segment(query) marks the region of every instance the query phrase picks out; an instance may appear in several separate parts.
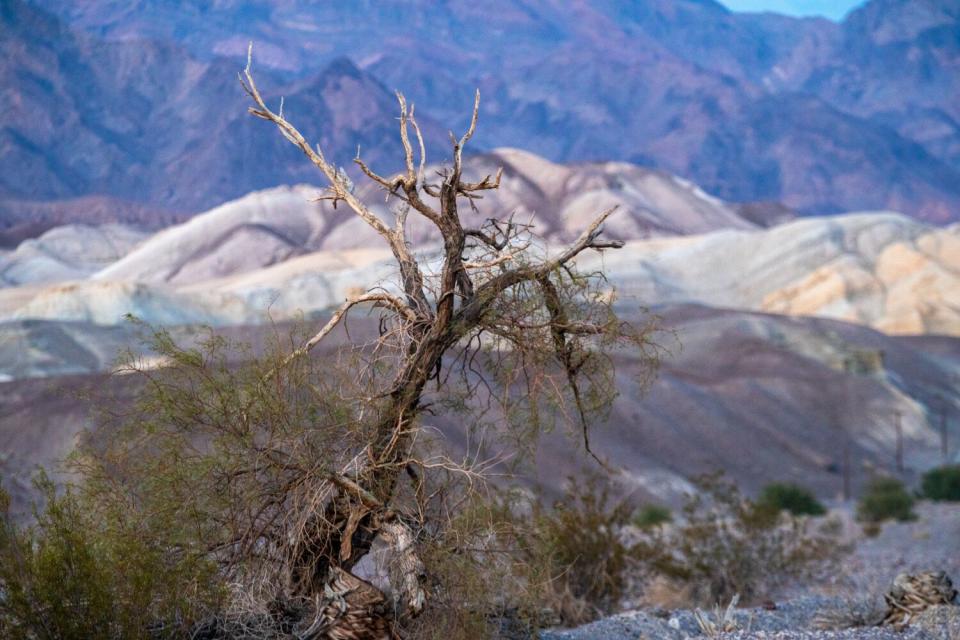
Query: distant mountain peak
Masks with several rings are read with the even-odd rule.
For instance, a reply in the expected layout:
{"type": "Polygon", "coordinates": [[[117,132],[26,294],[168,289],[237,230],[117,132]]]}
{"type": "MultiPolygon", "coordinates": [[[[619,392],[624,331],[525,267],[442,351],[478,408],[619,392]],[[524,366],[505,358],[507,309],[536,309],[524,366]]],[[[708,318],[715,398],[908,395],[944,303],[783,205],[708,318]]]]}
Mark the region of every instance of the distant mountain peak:
{"type": "Polygon", "coordinates": [[[329,62],[322,73],[323,76],[345,76],[359,79],[366,74],[347,56],[338,56],[329,62]]]}
{"type": "Polygon", "coordinates": [[[0,118],[0,200],[53,200],[93,194],[146,201],[151,207],[193,212],[254,189],[311,179],[313,170],[274,130],[250,119],[234,76],[252,39],[259,85],[274,105],[284,96],[286,110],[305,135],[348,165],[358,146],[386,172],[403,160],[397,147],[395,87],[417,103],[431,161],[446,155],[446,130],[466,127],[475,88],[482,89],[481,126],[467,153],[505,146],[524,148],[554,162],[607,160],[641,162],[683,177],[730,201],[780,201],[807,215],[861,208],[894,208],[932,221],[960,219],[960,136],[958,3],[954,0],[871,0],[841,24],[776,15],[732,13],[713,0],[651,0],[560,3],[555,0],[490,0],[483,8],[466,2],[348,3],[220,1],[213,8],[164,0],[142,1],[133,8],[111,0],[76,3],[36,0],[70,27],[46,20],[44,28],[10,27],[37,12],[20,0],[2,3],[5,29],[0,48],[0,82],[17,94],[0,118]]]}
{"type": "Polygon", "coordinates": [[[960,4],[953,0],[872,0],[850,13],[845,22],[848,32],[860,32],[878,46],[897,42],[909,42],[928,30],[945,27],[956,29],[960,34],[960,4]]]}

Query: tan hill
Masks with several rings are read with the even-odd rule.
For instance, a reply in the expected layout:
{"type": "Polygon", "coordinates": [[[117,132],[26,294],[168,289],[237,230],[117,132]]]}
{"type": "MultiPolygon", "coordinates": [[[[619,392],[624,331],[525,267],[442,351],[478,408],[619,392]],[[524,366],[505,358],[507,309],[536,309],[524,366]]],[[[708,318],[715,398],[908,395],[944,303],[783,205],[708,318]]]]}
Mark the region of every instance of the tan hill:
{"type": "Polygon", "coordinates": [[[184,223],[162,230],[132,252],[95,275],[95,279],[105,281],[128,281],[185,284],[265,267],[302,252],[308,247],[318,248],[325,234],[331,230],[321,207],[310,201],[318,192],[317,188],[300,185],[292,187],[283,187],[252,193],[240,199],[223,204],[184,223]]]}
{"type": "Polygon", "coordinates": [[[548,237],[568,237],[577,235],[598,211],[616,205],[622,209],[606,226],[610,236],[626,240],[654,235],[686,235],[726,228],[749,229],[758,227],[738,213],[738,207],[706,193],[697,185],[665,172],[651,170],[626,162],[609,162],[560,165],[523,150],[505,148],[472,158],[468,166],[479,175],[494,174],[499,166],[504,168],[502,188],[485,197],[481,210],[516,211],[518,221],[533,213],[539,234],[548,237]]]}
{"type": "MultiPolygon", "coordinates": [[[[624,250],[583,256],[585,268],[603,267],[618,290],[621,306],[691,303],[727,308],[833,318],[864,324],[889,333],[960,335],[960,226],[935,227],[893,212],[873,212],[794,220],[766,229],[738,214],[744,209],[718,200],[680,178],[622,163],[559,165],[516,149],[502,149],[470,160],[466,170],[478,179],[503,167],[502,188],[485,196],[484,209],[512,212],[516,220],[530,223],[549,244],[567,240],[597,211],[617,204],[621,209],[609,222],[608,235],[628,242],[624,250]]],[[[376,234],[348,212],[315,201],[319,187],[299,185],[251,193],[146,238],[123,227],[63,226],[0,256],[0,271],[14,287],[0,288],[0,322],[36,319],[114,325],[130,313],[157,324],[245,325],[320,313],[359,290],[374,286],[393,287],[391,258],[376,234]],[[123,256],[92,274],[94,267],[123,256]]],[[[435,241],[426,223],[412,218],[407,226],[423,260],[430,261],[435,241]]],[[[359,188],[378,216],[391,217],[381,191],[368,184],[359,188]]],[[[483,224],[482,213],[466,213],[468,223],[483,224]]],[[[768,219],[779,220],[784,213],[773,211],[768,219]]]]}
{"type": "MultiPolygon", "coordinates": [[[[152,324],[163,325],[205,324],[212,325],[232,325],[267,319],[264,313],[258,313],[249,318],[249,310],[240,300],[216,291],[206,291],[202,294],[183,293],[171,288],[135,282],[88,280],[55,284],[26,290],[18,305],[9,312],[0,315],[0,321],[38,319],[74,322],[87,322],[100,325],[124,324],[128,314],[152,324]]],[[[0,291],[0,304],[20,291],[15,289],[10,292],[0,291]]]]}
{"type": "MultiPolygon", "coordinates": [[[[847,320],[893,334],[960,334],[960,226],[943,228],[926,225],[895,213],[883,212],[798,220],[771,229],[746,231],[724,230],[701,235],[632,241],[622,250],[582,258],[583,268],[604,267],[624,307],[692,303],[718,307],[847,320]]],[[[377,283],[390,288],[392,272],[386,250],[311,253],[260,271],[197,284],[183,290],[195,293],[211,289],[241,297],[249,308],[265,308],[268,302],[272,311],[285,318],[299,309],[309,313],[337,303],[351,293],[377,283]]]]}
{"type": "MultiPolygon", "coordinates": [[[[389,280],[389,265],[368,266],[390,258],[377,235],[348,212],[315,201],[319,186],[297,185],[254,192],[147,237],[124,226],[61,226],[0,256],[0,271],[9,287],[0,289],[0,322],[37,319],[106,324],[120,323],[128,312],[153,323],[231,325],[266,322],[268,310],[278,319],[319,311],[340,302],[349,292],[389,280]]],[[[666,234],[698,233],[722,228],[755,229],[757,225],[738,214],[736,207],[710,196],[694,185],[670,175],[624,163],[559,165],[519,150],[503,149],[469,159],[466,170],[478,178],[503,168],[502,187],[483,202],[485,209],[513,212],[517,220],[534,225],[537,234],[560,240],[577,234],[587,218],[604,208],[620,205],[621,211],[608,234],[626,240],[666,234]]],[[[359,188],[378,216],[393,217],[378,188],[369,183],[359,188]]],[[[435,240],[427,223],[410,220],[411,236],[427,252],[435,240]]]]}
{"type": "MultiPolygon", "coordinates": [[[[692,303],[718,307],[840,319],[863,324],[890,333],[960,335],[960,227],[932,227],[895,213],[883,212],[798,220],[769,229],[722,230],[700,235],[630,240],[624,250],[583,257],[582,267],[603,267],[616,288],[623,307],[692,303]]],[[[394,273],[388,252],[350,223],[299,207],[310,188],[299,187],[254,194],[154,236],[124,258],[85,281],[0,289],[0,320],[46,319],[115,324],[128,312],[161,324],[207,323],[220,326],[266,322],[319,313],[358,291],[375,285],[392,288],[394,273]],[[275,204],[289,203],[287,211],[275,204]]],[[[550,238],[568,234],[557,218],[539,217],[550,238]]],[[[428,237],[423,237],[424,260],[432,255],[428,237]]],[[[622,216],[626,227],[641,216],[622,216]]]]}
{"type": "MultiPolygon", "coordinates": [[[[623,250],[602,256],[603,263],[625,303],[651,304],[693,302],[712,306],[834,318],[864,324],[889,333],[906,334],[940,333],[960,336],[960,227],[935,228],[895,213],[880,212],[798,220],[771,229],[748,232],[723,231],[692,237],[660,239],[632,243],[623,250]]],[[[587,264],[598,264],[598,258],[589,256],[587,264]]]]}
{"type": "MultiPolygon", "coordinates": [[[[518,221],[533,223],[540,235],[566,238],[576,234],[597,211],[619,204],[623,212],[609,226],[610,235],[627,241],[652,235],[701,233],[723,228],[751,229],[757,226],[737,213],[736,207],[706,194],[696,186],[674,176],[625,163],[599,163],[562,166],[521,150],[503,149],[468,160],[466,172],[479,178],[503,168],[502,188],[484,198],[483,209],[514,212],[518,221]]],[[[131,280],[185,285],[255,270],[306,252],[381,247],[381,239],[354,216],[314,200],[321,190],[307,184],[259,191],[222,205],[157,234],[132,253],[95,276],[102,280],[131,280]]],[[[358,186],[376,213],[385,219],[393,218],[378,187],[367,184],[358,186]]],[[[426,225],[410,220],[412,236],[423,244],[433,240],[426,225]]],[[[483,222],[482,214],[477,214],[477,226],[483,222]]]]}

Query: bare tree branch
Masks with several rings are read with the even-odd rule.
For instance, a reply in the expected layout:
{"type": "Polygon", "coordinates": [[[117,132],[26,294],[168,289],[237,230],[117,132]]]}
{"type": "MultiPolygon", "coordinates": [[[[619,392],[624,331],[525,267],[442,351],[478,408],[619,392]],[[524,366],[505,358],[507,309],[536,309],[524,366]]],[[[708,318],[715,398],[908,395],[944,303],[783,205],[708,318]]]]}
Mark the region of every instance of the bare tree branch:
{"type": "Polygon", "coordinates": [[[267,106],[257,88],[251,73],[252,55],[252,42],[248,48],[248,57],[241,81],[244,90],[254,101],[257,107],[248,108],[251,114],[274,123],[286,139],[296,145],[327,178],[335,195],[341,200],[345,201],[364,221],[388,241],[392,243],[387,227],[358,199],[350,191],[334,166],[327,162],[320,150],[315,151],[299,132],[299,131],[279,114],[272,112],[267,106]]]}
{"type": "Polygon", "coordinates": [[[346,181],[346,176],[340,174],[332,164],[328,163],[318,146],[316,152],[295,127],[278,114],[271,111],[266,105],[255,83],[251,73],[252,55],[252,42],[248,48],[248,60],[241,79],[241,84],[248,95],[254,100],[257,108],[249,108],[251,114],[274,123],[285,138],[297,146],[326,177],[330,183],[333,199],[345,201],[353,211],[387,241],[400,265],[404,289],[413,306],[419,311],[425,311],[429,306],[423,291],[423,277],[418,264],[409,251],[404,239],[397,238],[375,214],[355,196],[346,181]]]}
{"type": "Polygon", "coordinates": [[[276,374],[277,370],[286,366],[295,359],[304,356],[333,331],[351,308],[359,304],[370,302],[379,303],[391,307],[407,320],[412,323],[418,320],[417,314],[403,301],[391,295],[384,293],[367,293],[348,300],[335,311],[328,322],[322,329],[299,348],[290,353],[278,367],[270,371],[265,380],[276,374]]]}
{"type": "Polygon", "coordinates": [[[487,175],[482,181],[474,183],[469,183],[467,182],[461,183],[460,188],[462,194],[469,196],[470,192],[485,190],[499,189],[503,172],[503,168],[501,166],[497,172],[494,180],[491,182],[491,176],[487,175]]]}
{"type": "Polygon", "coordinates": [[[459,317],[470,325],[478,320],[487,305],[502,292],[521,283],[535,281],[573,260],[577,255],[590,248],[601,250],[605,248],[619,248],[623,246],[623,242],[612,242],[596,243],[597,238],[601,234],[604,221],[617,210],[616,206],[605,211],[592,222],[571,245],[557,256],[536,266],[524,266],[500,275],[482,285],[477,291],[473,299],[460,310],[459,317]]]}
{"type": "Polygon", "coordinates": [[[390,579],[396,593],[401,594],[406,615],[416,615],[425,607],[427,592],[422,583],[423,566],[415,551],[417,539],[407,523],[414,518],[398,498],[403,473],[415,479],[417,517],[426,518],[429,497],[421,474],[464,473],[461,486],[472,487],[474,474],[488,473],[491,467],[417,455],[420,418],[430,404],[428,381],[445,389],[453,367],[461,367],[452,378],[462,377],[468,395],[478,391],[507,407],[517,389],[526,391],[522,400],[532,407],[547,393],[562,400],[561,416],[580,426],[585,450],[593,456],[588,433],[588,412],[597,404],[593,374],[592,346],[624,339],[624,333],[603,298],[586,284],[594,274],[578,275],[575,258],[584,251],[620,248],[624,243],[601,239],[604,223],[617,208],[602,212],[574,241],[554,254],[531,249],[536,237],[531,224],[516,223],[512,215],[491,219],[477,228],[463,228],[460,205],[475,207],[482,191],[500,188],[503,169],[476,182],[463,181],[463,149],[477,131],[480,93],[476,92],[469,126],[460,138],[452,137],[452,168],[438,171],[439,184],[425,183],[425,143],[412,106],[398,91],[400,141],[403,149],[403,171],[389,178],[375,172],[357,155],[354,161],[364,175],[398,201],[392,228],[378,217],[349,189],[347,179],[282,116],[268,109],[252,78],[250,53],[240,81],[256,105],[249,112],[272,123],[318,167],[330,182],[329,200],[342,201],[389,243],[399,269],[404,296],[375,291],[346,300],[314,336],[286,356],[265,378],[312,361],[299,359],[324,340],[355,306],[366,302],[383,309],[378,338],[368,345],[354,374],[362,397],[354,418],[364,439],[344,458],[313,473],[281,467],[282,459],[267,458],[267,463],[288,475],[277,496],[298,486],[297,517],[277,533],[274,518],[284,505],[282,496],[251,517],[250,533],[264,548],[274,549],[291,573],[290,582],[299,593],[310,593],[346,575],[369,552],[378,536],[392,547],[398,568],[390,579]],[[405,234],[411,209],[435,225],[442,239],[439,270],[421,271],[405,234]]]}

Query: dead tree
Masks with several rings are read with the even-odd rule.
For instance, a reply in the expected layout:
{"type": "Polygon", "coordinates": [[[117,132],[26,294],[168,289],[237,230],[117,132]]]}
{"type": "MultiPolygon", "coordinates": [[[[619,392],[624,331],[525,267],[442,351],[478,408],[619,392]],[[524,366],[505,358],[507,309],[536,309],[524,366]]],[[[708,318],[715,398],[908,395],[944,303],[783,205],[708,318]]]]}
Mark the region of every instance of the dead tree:
{"type": "Polygon", "coordinates": [[[395,501],[398,485],[432,467],[416,457],[415,447],[428,384],[435,380],[440,389],[452,366],[465,370],[481,344],[512,353],[513,358],[546,358],[566,389],[569,412],[582,432],[583,446],[590,452],[587,425],[589,382],[608,364],[600,354],[606,348],[649,346],[647,331],[619,321],[611,309],[611,297],[593,276],[578,273],[574,261],[584,251],[620,248],[623,242],[601,239],[604,222],[615,210],[602,211],[573,242],[556,251],[547,250],[527,225],[517,224],[505,211],[481,225],[468,224],[460,211],[465,202],[473,213],[484,192],[499,188],[503,171],[471,183],[463,176],[463,151],[477,127],[479,96],[477,92],[468,130],[458,138],[451,134],[452,156],[449,166],[428,180],[423,138],[412,107],[399,92],[399,136],[404,152],[404,170],[393,176],[381,176],[358,157],[354,160],[363,174],[380,187],[395,206],[392,224],[381,219],[363,202],[342,170],[315,147],[278,111],[268,107],[252,76],[249,62],[240,79],[253,104],[249,113],[270,122],[316,166],[330,186],[321,199],[346,207],[379,235],[391,250],[399,271],[399,293],[380,288],[346,300],[314,337],[288,356],[279,369],[307,356],[358,304],[380,312],[381,336],[373,349],[391,366],[377,378],[383,383],[370,398],[377,411],[365,448],[340,468],[324,472],[321,494],[279,543],[291,592],[309,597],[322,593],[356,566],[379,537],[394,546],[400,568],[391,579],[393,589],[401,592],[403,615],[417,615],[428,596],[421,580],[422,568],[415,551],[415,535],[395,501]],[[439,268],[427,270],[407,239],[406,226],[409,215],[422,217],[434,228],[442,244],[439,268]]]}

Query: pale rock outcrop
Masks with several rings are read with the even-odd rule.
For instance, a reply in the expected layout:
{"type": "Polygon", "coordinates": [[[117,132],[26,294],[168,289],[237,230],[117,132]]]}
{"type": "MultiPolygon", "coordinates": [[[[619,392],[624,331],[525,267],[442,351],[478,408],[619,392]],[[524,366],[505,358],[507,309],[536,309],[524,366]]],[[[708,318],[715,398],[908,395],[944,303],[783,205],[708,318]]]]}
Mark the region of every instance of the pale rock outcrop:
{"type": "Polygon", "coordinates": [[[695,302],[712,306],[832,318],[865,324],[889,333],[906,334],[940,333],[960,336],[960,227],[935,228],[889,211],[797,220],[771,229],[752,231],[720,231],[699,236],[633,242],[619,255],[586,257],[583,266],[599,266],[601,259],[625,303],[648,304],[695,302]]]}
{"type": "Polygon", "coordinates": [[[0,255],[0,286],[15,286],[82,279],[120,259],[151,234],[130,226],[114,223],[101,225],[71,224],[53,228],[40,236],[22,242],[16,249],[0,255]]]}

